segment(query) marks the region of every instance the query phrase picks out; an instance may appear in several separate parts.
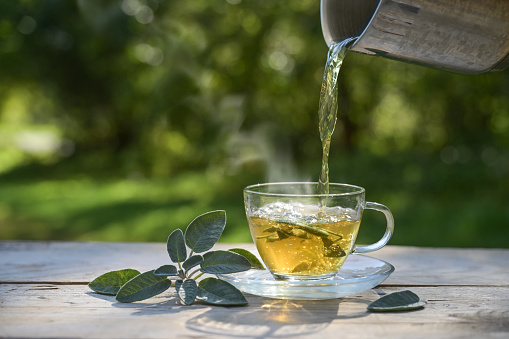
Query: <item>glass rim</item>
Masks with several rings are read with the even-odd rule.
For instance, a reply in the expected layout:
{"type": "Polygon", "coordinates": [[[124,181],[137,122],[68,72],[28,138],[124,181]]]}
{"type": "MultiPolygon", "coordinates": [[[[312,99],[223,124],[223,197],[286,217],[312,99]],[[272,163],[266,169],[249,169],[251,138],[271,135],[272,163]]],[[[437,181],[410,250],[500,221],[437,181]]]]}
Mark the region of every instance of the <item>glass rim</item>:
{"type": "Polygon", "coordinates": [[[304,197],[308,198],[317,197],[334,197],[349,196],[361,194],[365,194],[365,190],[363,187],[355,185],[339,183],[329,183],[329,187],[347,187],[351,189],[355,189],[355,191],[336,193],[319,194],[317,193],[282,193],[266,192],[255,190],[254,189],[263,187],[278,186],[289,186],[293,185],[308,186],[316,186],[320,183],[316,182],[275,182],[271,183],[262,183],[250,185],[244,188],[244,193],[254,194],[262,196],[273,197],[304,197]]]}

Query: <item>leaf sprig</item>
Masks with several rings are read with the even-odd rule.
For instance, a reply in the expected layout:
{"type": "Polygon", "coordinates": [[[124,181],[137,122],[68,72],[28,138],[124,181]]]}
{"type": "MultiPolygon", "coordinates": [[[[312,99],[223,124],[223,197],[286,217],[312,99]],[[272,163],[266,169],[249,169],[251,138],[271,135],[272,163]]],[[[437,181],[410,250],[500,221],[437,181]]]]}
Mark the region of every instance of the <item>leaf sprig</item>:
{"type": "Polygon", "coordinates": [[[241,292],[228,282],[215,278],[209,277],[197,282],[203,274],[226,274],[240,272],[255,268],[263,268],[263,266],[255,256],[247,250],[239,249],[209,251],[219,239],[226,225],[226,212],[221,210],[205,213],[195,218],[188,226],[184,234],[179,228],[173,231],[167,239],[167,251],[173,263],[142,273],[132,269],[127,269],[109,272],[102,275],[93,280],[88,286],[97,293],[115,295],[118,302],[132,302],[144,300],[159,294],[165,291],[172,286],[171,277],[175,280],[174,285],[181,302],[186,305],[190,305],[196,300],[215,305],[231,306],[246,305],[247,301],[241,292]]]}

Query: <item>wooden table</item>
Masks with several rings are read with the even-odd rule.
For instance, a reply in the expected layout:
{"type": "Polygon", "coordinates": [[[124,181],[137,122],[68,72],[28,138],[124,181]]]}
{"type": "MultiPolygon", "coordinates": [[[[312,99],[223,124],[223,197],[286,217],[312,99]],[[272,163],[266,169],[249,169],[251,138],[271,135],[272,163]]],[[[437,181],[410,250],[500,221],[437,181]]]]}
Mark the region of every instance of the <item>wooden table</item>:
{"type": "MultiPolygon", "coordinates": [[[[26,242],[0,242],[0,337],[27,338],[298,338],[509,338],[509,250],[487,249],[448,249],[389,246],[371,255],[393,264],[396,270],[384,283],[372,290],[347,298],[317,301],[286,301],[246,295],[250,305],[243,307],[222,307],[199,304],[184,306],[177,301],[173,289],[146,301],[129,304],[117,303],[113,297],[95,294],[85,285],[94,278],[107,271],[131,267],[143,272],[169,262],[164,243],[26,242]],[[410,289],[428,302],[425,309],[400,313],[372,313],[367,311],[366,306],[383,294],[410,289]]],[[[234,245],[218,244],[217,249],[228,249],[234,245]]],[[[252,244],[240,246],[252,250],[252,244]]]]}

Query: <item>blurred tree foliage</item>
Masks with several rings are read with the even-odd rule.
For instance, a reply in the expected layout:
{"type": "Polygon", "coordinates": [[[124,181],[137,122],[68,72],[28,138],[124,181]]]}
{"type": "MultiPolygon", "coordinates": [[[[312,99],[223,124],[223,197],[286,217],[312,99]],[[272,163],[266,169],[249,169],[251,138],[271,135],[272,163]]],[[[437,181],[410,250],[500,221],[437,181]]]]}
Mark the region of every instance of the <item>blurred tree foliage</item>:
{"type": "MultiPolygon", "coordinates": [[[[160,232],[167,234],[168,218],[173,220],[171,227],[184,226],[201,211],[226,208],[233,226],[226,237],[232,241],[246,241],[249,237],[243,214],[241,188],[257,181],[317,180],[320,161],[317,108],[327,49],[320,30],[320,0],[176,0],[8,0],[0,2],[0,220],[4,238],[56,239],[160,240],[160,232]]],[[[506,246],[509,181],[509,70],[494,74],[464,76],[349,52],[340,74],[339,118],[331,150],[331,181],[346,181],[368,187],[369,199],[389,205],[399,225],[393,243],[435,246],[506,246]]],[[[362,226],[369,236],[379,229],[362,226]]]]}
{"type": "MultiPolygon", "coordinates": [[[[3,1],[0,5],[0,99],[3,103],[0,123],[14,119],[17,110],[26,112],[20,120],[26,124],[57,125],[62,140],[60,146],[70,148],[60,154],[75,157],[97,155],[86,167],[114,159],[115,168],[127,172],[136,171],[148,176],[164,176],[184,170],[209,167],[224,171],[233,171],[269,162],[319,159],[319,147],[316,115],[320,85],[327,49],[321,34],[318,0],[269,1],[221,0],[164,1],[152,0],[3,1]]],[[[340,114],[333,151],[359,151],[380,156],[411,151],[441,154],[445,162],[466,161],[484,156],[486,162],[496,162],[503,173],[509,172],[509,77],[507,72],[468,77],[352,53],[347,58],[340,76],[340,114]]]]}

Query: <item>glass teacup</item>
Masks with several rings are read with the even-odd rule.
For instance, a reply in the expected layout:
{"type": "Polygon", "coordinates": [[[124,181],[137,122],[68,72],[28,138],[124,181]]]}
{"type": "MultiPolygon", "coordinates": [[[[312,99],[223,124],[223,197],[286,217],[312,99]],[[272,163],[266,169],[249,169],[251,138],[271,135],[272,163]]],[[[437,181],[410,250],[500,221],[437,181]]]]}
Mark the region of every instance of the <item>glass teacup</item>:
{"type": "Polygon", "coordinates": [[[318,183],[268,183],[249,186],[244,189],[244,197],[246,213],[251,233],[261,258],[268,269],[276,279],[287,280],[326,279],[334,277],[350,253],[365,253],[375,251],[386,245],[393,233],[394,223],[392,214],[386,206],[376,203],[365,201],[365,188],[352,185],[330,183],[328,194],[317,194],[318,183]],[[375,244],[360,246],[355,244],[364,209],[372,209],[384,213],[387,223],[385,235],[375,244]]]}

